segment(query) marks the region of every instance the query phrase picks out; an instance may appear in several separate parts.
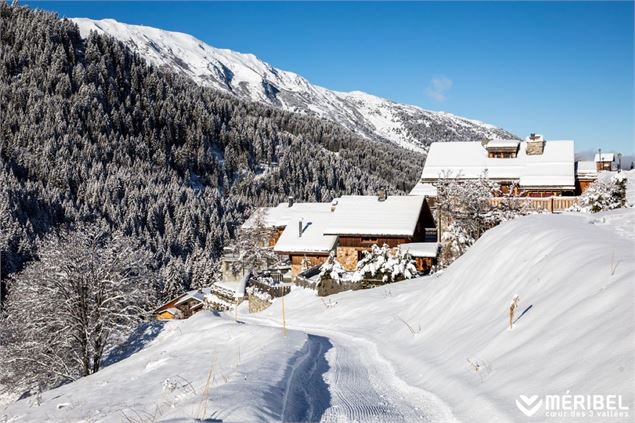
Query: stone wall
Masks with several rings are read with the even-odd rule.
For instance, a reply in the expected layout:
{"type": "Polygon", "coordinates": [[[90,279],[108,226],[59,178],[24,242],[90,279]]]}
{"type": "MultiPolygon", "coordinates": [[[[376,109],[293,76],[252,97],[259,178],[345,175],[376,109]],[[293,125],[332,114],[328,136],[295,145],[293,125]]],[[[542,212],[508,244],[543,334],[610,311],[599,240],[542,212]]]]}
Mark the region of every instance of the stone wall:
{"type": "Polygon", "coordinates": [[[527,142],[526,153],[528,155],[542,155],[544,150],[544,141],[529,141],[527,142]]]}
{"type": "Polygon", "coordinates": [[[337,247],[336,259],[342,266],[345,270],[350,271],[355,271],[357,266],[358,260],[358,249],[354,247],[337,247]]]}

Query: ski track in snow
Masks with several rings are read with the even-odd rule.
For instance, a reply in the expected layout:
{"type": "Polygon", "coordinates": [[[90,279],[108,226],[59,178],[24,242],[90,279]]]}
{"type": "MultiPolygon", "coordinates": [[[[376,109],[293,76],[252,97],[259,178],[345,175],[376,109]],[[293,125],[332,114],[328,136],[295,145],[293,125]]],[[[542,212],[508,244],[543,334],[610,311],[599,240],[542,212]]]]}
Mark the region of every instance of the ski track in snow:
{"type": "MultiPolygon", "coordinates": [[[[312,330],[303,330],[299,328],[289,328],[309,334],[309,339],[303,348],[298,359],[292,366],[283,400],[281,417],[281,421],[320,421],[326,423],[355,422],[457,422],[452,414],[442,401],[426,391],[408,384],[396,376],[390,363],[381,356],[375,345],[371,342],[340,333],[331,333],[320,329],[312,330]],[[322,377],[327,383],[331,397],[329,407],[325,409],[325,401],[322,395],[317,395],[313,392],[317,377],[322,377]],[[328,362],[328,369],[323,376],[324,371],[318,371],[319,362],[324,356],[328,362]]],[[[267,326],[278,326],[277,322],[255,317],[248,317],[244,320],[253,324],[267,326]]]]}

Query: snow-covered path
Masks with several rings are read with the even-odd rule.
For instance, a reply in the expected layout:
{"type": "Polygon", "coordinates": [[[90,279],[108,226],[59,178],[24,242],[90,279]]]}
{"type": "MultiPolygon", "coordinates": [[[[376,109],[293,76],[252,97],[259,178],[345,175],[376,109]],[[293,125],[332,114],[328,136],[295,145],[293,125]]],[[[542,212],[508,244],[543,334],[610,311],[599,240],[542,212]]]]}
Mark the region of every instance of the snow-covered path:
{"type": "Polygon", "coordinates": [[[406,384],[395,376],[389,363],[380,356],[372,344],[351,338],[341,336],[333,338],[335,347],[329,353],[328,360],[331,366],[326,378],[331,390],[331,406],[322,417],[322,422],[411,422],[415,421],[432,422],[451,421],[447,411],[439,401],[420,389],[406,384]]]}
{"type": "MultiPolygon", "coordinates": [[[[292,327],[291,330],[306,333],[309,337],[302,351],[302,358],[295,367],[299,369],[288,380],[287,392],[283,402],[282,421],[361,422],[452,422],[456,421],[448,407],[434,395],[417,387],[408,384],[397,377],[391,364],[381,356],[374,343],[339,331],[333,331],[323,328],[306,328],[292,327]],[[330,406],[324,411],[324,396],[314,387],[321,382],[315,379],[323,373],[330,395],[330,406]],[[318,372],[323,353],[328,363],[328,367],[325,372],[318,372]],[[294,405],[291,413],[286,408],[288,402],[294,405]],[[323,410],[321,417],[315,410],[323,410]]],[[[240,316],[248,324],[269,327],[279,326],[279,321],[256,315],[240,316]]]]}

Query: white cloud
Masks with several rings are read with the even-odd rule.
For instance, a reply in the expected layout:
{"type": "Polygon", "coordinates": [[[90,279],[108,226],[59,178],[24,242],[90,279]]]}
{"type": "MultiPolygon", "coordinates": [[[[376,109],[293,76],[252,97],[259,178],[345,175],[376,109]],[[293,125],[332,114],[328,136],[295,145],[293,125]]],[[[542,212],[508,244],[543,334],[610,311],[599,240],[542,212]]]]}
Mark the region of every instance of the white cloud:
{"type": "Polygon", "coordinates": [[[440,76],[432,79],[428,85],[426,89],[426,94],[433,100],[437,102],[444,102],[447,98],[447,93],[451,88],[453,84],[452,80],[445,76],[440,76]]]}

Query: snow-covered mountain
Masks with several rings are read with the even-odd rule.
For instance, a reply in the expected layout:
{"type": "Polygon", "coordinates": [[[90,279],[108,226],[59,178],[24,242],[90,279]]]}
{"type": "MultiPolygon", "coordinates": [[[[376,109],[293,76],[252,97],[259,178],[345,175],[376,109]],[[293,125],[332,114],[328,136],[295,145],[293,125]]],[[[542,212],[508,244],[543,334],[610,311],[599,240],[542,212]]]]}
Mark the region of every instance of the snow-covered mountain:
{"type": "Polygon", "coordinates": [[[368,138],[388,140],[404,147],[420,151],[433,141],[462,141],[498,137],[515,137],[506,131],[485,123],[453,115],[449,113],[428,111],[415,106],[400,104],[362,92],[338,92],[314,85],[298,74],[278,69],[260,60],[256,56],[213,47],[187,34],[162,30],[150,27],[124,24],[111,19],[97,20],[74,18],[83,36],[88,36],[91,30],[110,35],[126,44],[156,66],[163,66],[188,76],[200,84],[213,87],[248,101],[257,101],[289,111],[302,113],[332,120],[368,138]]]}

